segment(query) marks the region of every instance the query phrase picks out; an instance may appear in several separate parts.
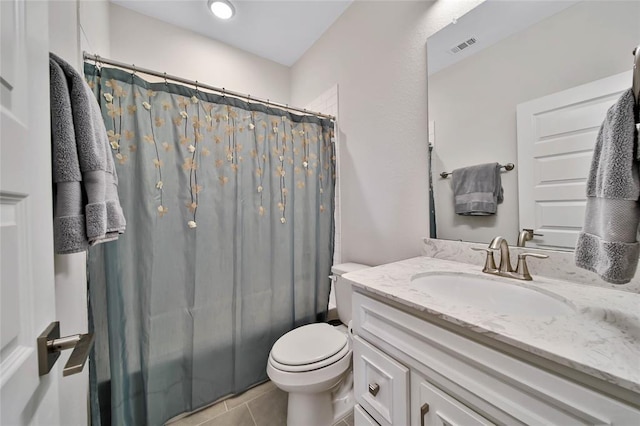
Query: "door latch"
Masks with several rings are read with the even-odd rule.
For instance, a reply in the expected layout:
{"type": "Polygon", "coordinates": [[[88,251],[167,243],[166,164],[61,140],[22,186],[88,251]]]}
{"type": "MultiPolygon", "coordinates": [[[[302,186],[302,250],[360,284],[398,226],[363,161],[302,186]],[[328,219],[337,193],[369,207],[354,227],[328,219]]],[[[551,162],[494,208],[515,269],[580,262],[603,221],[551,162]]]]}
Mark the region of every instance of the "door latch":
{"type": "Polygon", "coordinates": [[[63,376],[67,376],[81,372],[87,360],[94,343],[94,333],[78,334],[60,338],[60,326],[58,321],[51,323],[41,334],[37,339],[39,374],[40,376],[48,374],[60,355],[61,351],[73,348],[72,354],[63,369],[63,376]]]}

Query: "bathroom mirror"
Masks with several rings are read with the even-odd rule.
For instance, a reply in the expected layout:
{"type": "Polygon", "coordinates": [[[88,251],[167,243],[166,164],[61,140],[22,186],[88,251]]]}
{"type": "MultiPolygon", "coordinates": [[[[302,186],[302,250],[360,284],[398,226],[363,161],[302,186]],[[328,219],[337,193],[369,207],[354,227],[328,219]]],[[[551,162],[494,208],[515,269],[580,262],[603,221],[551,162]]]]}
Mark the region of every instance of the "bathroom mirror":
{"type": "MultiPolygon", "coordinates": [[[[505,236],[511,245],[516,245],[520,229],[527,228],[546,231],[547,235],[527,242],[527,246],[565,250],[571,250],[584,221],[584,201],[566,195],[567,188],[582,195],[591,160],[591,151],[606,110],[631,83],[632,50],[640,41],[640,1],[522,1],[512,2],[488,0],[433,35],[427,40],[431,178],[433,201],[431,212],[432,237],[475,242],[488,242],[497,235],[505,236]],[[451,175],[444,179],[439,174],[463,167],[490,162],[514,163],[515,169],[501,172],[504,201],[498,205],[497,214],[489,216],[463,216],[455,214],[451,175]],[[566,99],[561,113],[554,117],[559,129],[577,115],[590,110],[591,120],[580,128],[556,131],[563,139],[548,137],[548,147],[572,146],[554,155],[552,164],[550,154],[532,154],[529,149],[518,149],[518,139],[526,138],[518,124],[517,111],[520,105],[520,126],[534,121],[538,110],[528,108],[554,96],[566,99]],[[580,87],[591,87],[608,78],[616,79],[619,88],[606,96],[594,95],[580,103],[580,111],[569,107],[571,90],[580,87]],[[547,185],[546,195],[541,196],[539,187],[528,187],[534,176],[541,182],[553,174],[553,185],[547,185]]],[[[561,110],[548,107],[546,111],[561,110]]]]}

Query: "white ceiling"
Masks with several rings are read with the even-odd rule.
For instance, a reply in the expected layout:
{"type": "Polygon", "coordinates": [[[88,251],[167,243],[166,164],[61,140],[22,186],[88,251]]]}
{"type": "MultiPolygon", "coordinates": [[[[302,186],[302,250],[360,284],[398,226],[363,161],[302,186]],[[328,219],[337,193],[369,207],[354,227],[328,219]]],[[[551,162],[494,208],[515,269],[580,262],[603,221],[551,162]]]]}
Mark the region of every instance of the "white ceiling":
{"type": "Polygon", "coordinates": [[[235,17],[225,21],[215,18],[207,7],[207,0],[110,0],[116,4],[174,25],[189,30],[290,67],[300,58],[346,9],[353,0],[293,0],[288,1],[266,0],[230,0],[236,9],[235,17]]]}
{"type": "Polygon", "coordinates": [[[431,75],[482,50],[547,18],[575,4],[581,0],[563,0],[553,1],[527,0],[519,1],[487,0],[458,19],[456,23],[452,23],[428,38],[427,42],[428,62],[428,74],[431,75]],[[454,54],[449,50],[472,37],[476,38],[478,42],[454,54]]]}

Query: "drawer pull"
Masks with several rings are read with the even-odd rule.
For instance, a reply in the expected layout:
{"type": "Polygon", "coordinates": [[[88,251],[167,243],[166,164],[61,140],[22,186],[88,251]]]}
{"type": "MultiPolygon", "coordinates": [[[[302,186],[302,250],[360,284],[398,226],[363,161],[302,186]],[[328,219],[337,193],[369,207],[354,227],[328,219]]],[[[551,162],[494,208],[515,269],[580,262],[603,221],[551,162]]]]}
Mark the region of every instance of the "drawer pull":
{"type": "Polygon", "coordinates": [[[377,395],[380,389],[380,386],[376,383],[372,383],[374,384],[369,384],[368,387],[369,393],[374,397],[377,395]]]}
{"type": "Polygon", "coordinates": [[[420,422],[421,426],[425,426],[425,415],[429,412],[430,408],[429,404],[428,403],[424,403],[420,408],[420,422]]]}

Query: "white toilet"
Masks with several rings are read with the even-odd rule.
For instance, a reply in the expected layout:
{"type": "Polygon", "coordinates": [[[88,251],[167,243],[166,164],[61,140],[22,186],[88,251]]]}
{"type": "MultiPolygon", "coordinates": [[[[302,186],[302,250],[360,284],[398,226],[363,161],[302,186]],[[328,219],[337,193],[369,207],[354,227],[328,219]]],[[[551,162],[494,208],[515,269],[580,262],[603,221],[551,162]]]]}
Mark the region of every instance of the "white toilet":
{"type": "MultiPolygon", "coordinates": [[[[289,393],[287,426],[330,426],[353,409],[354,403],[353,390],[351,337],[345,325],[334,326],[324,323],[318,323],[303,326],[290,331],[277,340],[271,350],[267,366],[267,373],[272,382],[279,388],[289,393]]],[[[361,264],[347,263],[331,267],[336,277],[335,286],[336,305],[339,319],[344,324],[350,324],[352,311],[351,302],[351,285],[342,278],[342,274],[369,267],[361,264]]]]}

